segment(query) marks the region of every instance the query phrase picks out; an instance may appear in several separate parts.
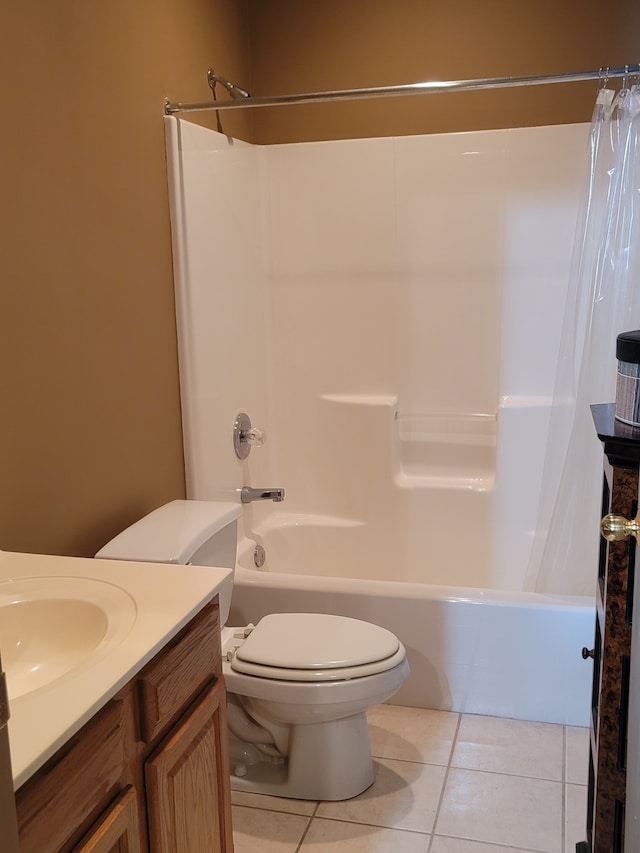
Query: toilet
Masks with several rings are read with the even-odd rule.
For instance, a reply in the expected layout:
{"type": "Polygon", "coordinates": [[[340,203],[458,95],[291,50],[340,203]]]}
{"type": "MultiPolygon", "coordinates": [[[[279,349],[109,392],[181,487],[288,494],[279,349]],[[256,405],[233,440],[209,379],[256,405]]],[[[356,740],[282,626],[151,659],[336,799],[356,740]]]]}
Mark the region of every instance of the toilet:
{"type": "MultiPolygon", "coordinates": [[[[236,627],[226,626],[231,600],[231,592],[221,595],[223,673],[226,685],[232,789],[309,800],[343,800],[357,795],[373,783],[373,769],[365,710],[392,697],[410,673],[404,646],[392,632],[371,623],[337,615],[310,613],[279,613],[267,615],[255,625],[236,627]]],[[[119,534],[97,553],[96,558],[235,568],[238,519],[243,512],[240,503],[177,500],[158,508],[119,534]]]]}

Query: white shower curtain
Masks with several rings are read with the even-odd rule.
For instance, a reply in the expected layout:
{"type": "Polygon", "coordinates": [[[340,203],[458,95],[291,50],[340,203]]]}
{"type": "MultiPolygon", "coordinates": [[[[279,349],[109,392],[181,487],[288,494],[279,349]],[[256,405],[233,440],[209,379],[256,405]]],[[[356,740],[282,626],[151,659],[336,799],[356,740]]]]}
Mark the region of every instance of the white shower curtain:
{"type": "Polygon", "coordinates": [[[640,103],[640,89],[624,86],[614,98],[614,92],[603,87],[598,94],[591,125],[589,174],[578,221],[549,428],[539,512],[527,577],[527,586],[537,591],[564,594],[593,595],[595,587],[602,477],[602,451],[591,420],[590,403],[612,402],[615,398],[616,338],[620,332],[640,328],[640,103]]]}

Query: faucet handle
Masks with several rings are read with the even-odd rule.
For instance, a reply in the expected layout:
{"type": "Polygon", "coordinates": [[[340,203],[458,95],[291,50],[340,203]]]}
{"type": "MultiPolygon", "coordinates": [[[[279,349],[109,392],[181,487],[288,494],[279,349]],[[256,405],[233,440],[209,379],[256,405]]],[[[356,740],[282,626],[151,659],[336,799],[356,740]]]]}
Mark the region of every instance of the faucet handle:
{"type": "Polygon", "coordinates": [[[256,428],[251,428],[242,434],[240,438],[241,442],[246,442],[251,446],[263,446],[266,441],[266,434],[264,430],[256,428]]]}
{"type": "Polygon", "coordinates": [[[264,430],[252,427],[251,420],[247,414],[242,412],[238,415],[234,424],[233,439],[235,453],[239,459],[244,459],[248,456],[252,446],[263,446],[266,440],[266,435],[264,430]]]}

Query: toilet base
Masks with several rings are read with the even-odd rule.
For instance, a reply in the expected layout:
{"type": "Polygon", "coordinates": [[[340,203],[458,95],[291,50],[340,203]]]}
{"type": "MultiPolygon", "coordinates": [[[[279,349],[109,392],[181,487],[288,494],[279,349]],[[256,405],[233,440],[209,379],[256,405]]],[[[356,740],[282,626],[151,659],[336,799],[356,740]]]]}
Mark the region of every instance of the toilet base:
{"type": "Polygon", "coordinates": [[[289,798],[315,800],[344,800],[358,795],[373,783],[374,778],[366,714],[362,712],[336,721],[291,726],[288,757],[280,764],[265,762],[246,765],[246,775],[236,776],[231,766],[231,790],[255,792],[289,798]]]}

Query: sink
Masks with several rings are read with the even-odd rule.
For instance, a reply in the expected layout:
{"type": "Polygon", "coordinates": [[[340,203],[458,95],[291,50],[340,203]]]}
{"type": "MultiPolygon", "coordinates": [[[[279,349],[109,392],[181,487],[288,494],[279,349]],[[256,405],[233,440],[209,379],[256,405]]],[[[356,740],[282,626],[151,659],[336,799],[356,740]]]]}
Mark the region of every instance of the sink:
{"type": "Polygon", "coordinates": [[[0,651],[7,676],[9,699],[14,700],[81,669],[85,669],[102,659],[126,637],[135,622],[137,610],[134,600],[126,591],[113,584],[95,579],[62,576],[0,580],[0,651]]]}

